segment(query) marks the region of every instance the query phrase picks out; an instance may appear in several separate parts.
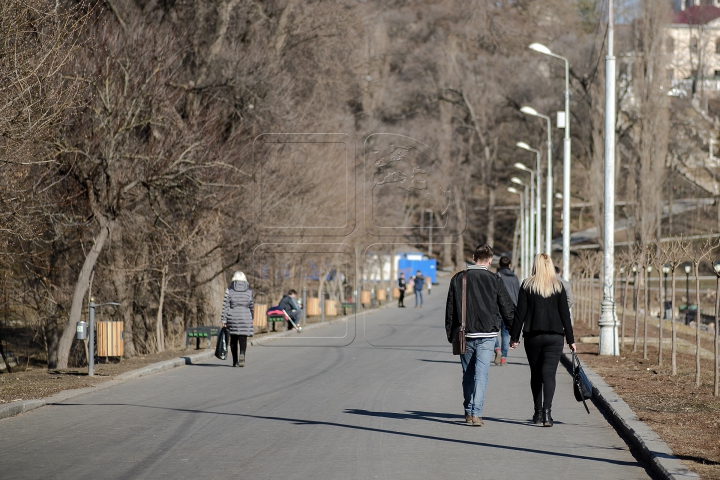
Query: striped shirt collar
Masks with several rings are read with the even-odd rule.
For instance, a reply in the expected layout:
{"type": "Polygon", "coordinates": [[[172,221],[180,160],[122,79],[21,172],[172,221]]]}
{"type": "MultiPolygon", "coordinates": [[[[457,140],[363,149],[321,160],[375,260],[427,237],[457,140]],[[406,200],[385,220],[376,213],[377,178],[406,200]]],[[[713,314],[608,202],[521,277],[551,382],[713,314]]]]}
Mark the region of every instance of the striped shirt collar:
{"type": "Polygon", "coordinates": [[[487,267],[483,265],[468,265],[467,268],[467,270],[488,270],[488,267],[487,267]]]}

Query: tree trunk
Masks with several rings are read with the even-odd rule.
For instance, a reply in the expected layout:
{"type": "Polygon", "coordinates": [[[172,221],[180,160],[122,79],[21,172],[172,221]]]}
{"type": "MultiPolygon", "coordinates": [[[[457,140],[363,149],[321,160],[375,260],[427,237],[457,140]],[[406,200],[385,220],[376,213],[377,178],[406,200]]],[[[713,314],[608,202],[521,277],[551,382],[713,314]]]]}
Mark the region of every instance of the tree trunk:
{"type": "Polygon", "coordinates": [[[645,286],[644,291],[644,296],[643,329],[644,327],[643,336],[643,358],[647,360],[648,359],[647,350],[648,324],[648,312],[650,304],[650,286],[649,284],[650,276],[647,270],[647,266],[643,269],[644,273],[643,274],[645,286]]]}
{"type": "Polygon", "coordinates": [[[73,342],[76,329],[76,324],[80,319],[84,302],[84,297],[88,290],[90,277],[99,256],[108,237],[114,228],[115,220],[108,220],[101,217],[97,217],[100,224],[100,230],[94,240],[93,246],[85,259],[75,285],[69,318],[57,347],[57,363],[53,364],[49,361],[49,368],[68,369],[69,354],[73,342]]]}
{"type": "Polygon", "coordinates": [[[639,319],[638,315],[639,305],[639,294],[638,283],[640,275],[637,273],[635,274],[634,297],[634,325],[633,348],[633,352],[637,351],[638,336],[639,330],[639,319]]]}
{"type": "Polygon", "coordinates": [[[490,185],[488,185],[488,201],[487,222],[486,229],[487,235],[486,244],[494,248],[495,221],[496,212],[495,211],[495,205],[496,201],[494,188],[490,185]]]}
{"type": "Polygon", "coordinates": [[[453,240],[452,236],[444,236],[443,252],[442,261],[443,268],[448,268],[452,269],[454,264],[452,258],[452,246],[453,240]]]}
{"type": "Polygon", "coordinates": [[[695,386],[698,387],[701,385],[701,366],[700,362],[701,358],[700,356],[701,346],[701,332],[700,328],[701,322],[701,302],[700,291],[699,268],[699,262],[694,262],[694,268],[696,284],[696,333],[696,365],[695,386]]]}
{"type": "Polygon", "coordinates": [[[465,220],[464,211],[458,189],[456,188],[454,193],[455,199],[456,213],[458,224],[458,235],[456,247],[456,270],[463,270],[466,268],[465,263],[466,259],[464,249],[464,239],[462,231],[465,226],[465,220]]]}
{"type": "Polygon", "coordinates": [[[717,281],[716,290],[716,302],[715,321],[714,344],[714,396],[718,396],[720,393],[720,357],[719,344],[720,314],[720,277],[717,281]]]}
{"type": "Polygon", "coordinates": [[[660,302],[659,330],[658,335],[658,365],[661,366],[663,365],[663,326],[665,311],[665,305],[667,300],[665,295],[665,291],[663,283],[663,279],[662,266],[659,269],[659,280],[660,302]]]}
{"type": "Polygon", "coordinates": [[[677,375],[677,334],[675,314],[676,284],[676,280],[675,269],[678,265],[672,264],[672,276],[671,297],[672,301],[671,305],[672,309],[671,308],[672,316],[671,314],[672,326],[671,353],[671,375],[673,376],[677,375]]]}
{"type": "MultiPolygon", "coordinates": [[[[129,285],[127,276],[128,268],[125,255],[126,251],[122,242],[121,228],[116,228],[113,235],[117,244],[112,250],[112,257],[113,267],[111,276],[117,297],[116,300],[120,303],[119,312],[123,321],[124,357],[131,358],[135,356],[136,352],[134,337],[134,293],[129,285]]],[[[145,266],[148,260],[148,244],[143,241],[136,259],[136,266],[145,266]]],[[[141,278],[139,284],[144,284],[144,279],[141,278]]]]}
{"type": "Polygon", "coordinates": [[[625,349],[625,323],[627,303],[627,297],[629,284],[629,280],[630,276],[626,275],[624,287],[623,300],[622,307],[623,305],[623,310],[621,318],[621,337],[620,341],[621,351],[625,349]]]}
{"type": "Polygon", "coordinates": [[[168,266],[167,264],[163,266],[160,287],[160,295],[159,299],[156,323],[156,333],[157,351],[162,353],[165,349],[164,336],[164,332],[162,320],[164,302],[165,292],[167,284],[167,278],[168,266]]]}

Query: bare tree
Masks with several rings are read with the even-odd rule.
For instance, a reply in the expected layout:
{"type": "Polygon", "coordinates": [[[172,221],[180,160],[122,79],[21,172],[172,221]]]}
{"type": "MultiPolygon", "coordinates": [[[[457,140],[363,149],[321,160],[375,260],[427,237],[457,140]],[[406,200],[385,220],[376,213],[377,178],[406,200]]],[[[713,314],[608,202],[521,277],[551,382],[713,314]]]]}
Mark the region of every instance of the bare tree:
{"type": "Polygon", "coordinates": [[[698,245],[694,245],[689,243],[683,246],[683,250],[687,258],[691,260],[693,267],[695,279],[696,309],[696,362],[695,386],[699,387],[701,383],[701,377],[700,373],[701,367],[700,357],[701,347],[701,331],[700,327],[702,322],[701,315],[701,301],[700,286],[699,269],[702,262],[708,258],[715,246],[712,240],[708,238],[698,245]]]}
{"type": "Polygon", "coordinates": [[[661,248],[672,274],[671,285],[672,332],[671,361],[672,376],[677,375],[677,340],[676,309],[675,303],[676,295],[676,270],[685,257],[685,251],[689,248],[688,243],[682,236],[672,241],[661,244],[661,248]]]}

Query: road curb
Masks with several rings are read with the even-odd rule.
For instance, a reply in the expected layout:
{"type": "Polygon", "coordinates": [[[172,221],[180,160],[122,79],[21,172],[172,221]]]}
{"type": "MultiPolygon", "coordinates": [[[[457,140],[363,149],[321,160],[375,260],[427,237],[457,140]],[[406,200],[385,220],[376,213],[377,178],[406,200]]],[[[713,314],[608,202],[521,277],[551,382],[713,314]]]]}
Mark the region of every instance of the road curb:
{"type": "Polygon", "coordinates": [[[214,356],[214,350],[206,350],[196,354],[187,355],[176,358],[155,363],[118,375],[114,379],[107,381],[95,386],[75,389],[64,390],[53,395],[41,399],[21,400],[2,405],[0,407],[0,419],[8,418],[39,408],[43,406],[57,403],[89,393],[108,388],[125,382],[129,380],[135,379],[181,366],[197,363],[210,359],[214,356]]]}
{"type": "MultiPolygon", "coordinates": [[[[641,421],[623,399],[618,396],[610,386],[606,384],[600,376],[584,364],[583,369],[593,387],[593,399],[596,405],[603,409],[607,416],[628,441],[641,452],[643,458],[661,479],[700,479],[699,475],[691,471],[675,456],[670,448],[648,425],[641,421]]],[[[572,365],[571,352],[566,348],[561,358],[563,364],[572,374],[572,365]]]]}

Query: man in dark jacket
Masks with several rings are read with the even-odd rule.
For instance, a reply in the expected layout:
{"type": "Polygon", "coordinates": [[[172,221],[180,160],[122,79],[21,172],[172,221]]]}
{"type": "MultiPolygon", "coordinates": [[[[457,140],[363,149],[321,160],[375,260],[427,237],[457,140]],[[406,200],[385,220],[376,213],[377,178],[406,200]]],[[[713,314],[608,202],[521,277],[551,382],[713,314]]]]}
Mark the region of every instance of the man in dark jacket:
{"type": "MultiPolygon", "coordinates": [[[[278,306],[286,312],[290,317],[297,326],[301,318],[301,310],[296,301],[297,297],[297,293],[294,289],[290,289],[287,295],[284,295],[278,306]]],[[[288,331],[294,328],[288,320],[287,325],[288,331]]]]}
{"type": "MultiPolygon", "coordinates": [[[[476,250],[473,256],[476,265],[468,266],[466,284],[466,324],[465,335],[467,347],[465,354],[460,356],[463,370],[463,386],[465,417],[467,425],[483,426],[482,412],[488,379],[488,372],[496,338],[503,322],[508,330],[511,329],[514,312],[513,302],[501,278],[488,270],[493,257],[492,247],[481,245],[476,250]]],[[[462,298],[462,271],[452,277],[446,305],[445,327],[448,341],[452,343],[452,331],[461,324],[462,298]]]]}
{"type": "MultiPolygon", "coordinates": [[[[501,256],[499,264],[498,274],[502,280],[515,306],[517,306],[520,285],[517,277],[511,269],[511,262],[510,258],[506,256],[501,256]]],[[[495,359],[494,364],[502,366],[507,366],[506,362],[509,349],[510,335],[508,330],[503,323],[501,326],[501,332],[499,340],[496,336],[495,353],[495,359]]]]}
{"type": "Polygon", "coordinates": [[[406,290],[406,286],[407,284],[404,275],[404,273],[400,273],[400,275],[398,281],[398,288],[399,292],[398,307],[404,308],[404,298],[406,290]]]}

